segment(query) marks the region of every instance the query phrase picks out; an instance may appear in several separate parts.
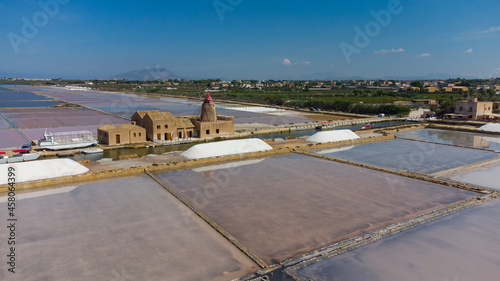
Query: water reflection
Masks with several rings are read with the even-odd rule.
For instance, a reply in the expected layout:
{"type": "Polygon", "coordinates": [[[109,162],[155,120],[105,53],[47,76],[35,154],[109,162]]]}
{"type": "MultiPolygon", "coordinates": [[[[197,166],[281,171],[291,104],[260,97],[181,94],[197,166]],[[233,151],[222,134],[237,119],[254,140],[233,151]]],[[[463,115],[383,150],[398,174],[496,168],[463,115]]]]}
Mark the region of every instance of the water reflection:
{"type": "Polygon", "coordinates": [[[318,281],[335,280],[353,281],[357,280],[394,281],[447,280],[451,281],[464,280],[497,280],[500,273],[500,264],[498,236],[500,209],[500,200],[495,200],[426,224],[364,246],[360,248],[322,261],[299,270],[299,274],[303,277],[318,281]]]}
{"type": "Polygon", "coordinates": [[[435,142],[435,143],[450,144],[460,146],[476,148],[481,148],[496,151],[500,151],[500,137],[496,137],[489,135],[484,134],[455,131],[432,129],[421,129],[397,134],[397,136],[411,139],[435,142]]]}

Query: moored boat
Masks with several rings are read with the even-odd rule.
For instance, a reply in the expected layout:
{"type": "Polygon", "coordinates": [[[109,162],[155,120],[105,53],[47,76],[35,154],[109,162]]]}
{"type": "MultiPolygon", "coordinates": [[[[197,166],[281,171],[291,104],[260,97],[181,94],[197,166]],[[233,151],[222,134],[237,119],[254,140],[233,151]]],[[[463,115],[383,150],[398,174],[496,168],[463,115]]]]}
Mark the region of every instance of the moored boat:
{"type": "Polygon", "coordinates": [[[94,139],[92,132],[88,131],[60,132],[62,133],[47,133],[46,129],[43,138],[39,139],[38,144],[42,149],[56,150],[71,149],[88,147],[97,144],[97,140],[94,139]]]}
{"type": "Polygon", "coordinates": [[[23,162],[24,160],[22,155],[21,154],[17,154],[10,157],[7,159],[7,163],[12,163],[23,162]]]}
{"type": "MultiPolygon", "coordinates": [[[[0,164],[4,164],[8,162],[7,161],[9,157],[5,155],[1,156],[0,157],[0,164]]],[[[1,153],[4,154],[6,153],[1,153]]]]}
{"type": "Polygon", "coordinates": [[[38,159],[41,155],[42,154],[38,152],[36,153],[31,153],[23,154],[23,161],[29,161],[38,159]]]}
{"type": "Polygon", "coordinates": [[[101,148],[96,148],[94,149],[89,149],[81,151],[82,153],[87,154],[91,154],[102,153],[104,150],[101,148]]]}
{"type": "Polygon", "coordinates": [[[56,156],[61,158],[64,157],[73,157],[75,154],[72,152],[60,152],[56,154],[56,156]]]}
{"type": "Polygon", "coordinates": [[[322,122],[322,124],[318,126],[317,125],[315,129],[320,131],[328,129],[332,129],[336,127],[331,121],[329,122],[322,122]]]}

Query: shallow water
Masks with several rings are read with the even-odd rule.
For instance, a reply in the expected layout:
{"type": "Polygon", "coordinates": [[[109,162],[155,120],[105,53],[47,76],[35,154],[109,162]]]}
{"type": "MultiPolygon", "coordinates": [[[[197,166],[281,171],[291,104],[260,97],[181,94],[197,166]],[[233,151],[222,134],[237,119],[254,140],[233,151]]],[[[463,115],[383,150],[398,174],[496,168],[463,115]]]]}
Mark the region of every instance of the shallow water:
{"type": "MultiPolygon", "coordinates": [[[[257,270],[256,266],[244,255],[149,177],[133,177],[85,184],[78,186],[60,189],[50,190],[46,193],[37,193],[29,198],[17,201],[16,216],[18,220],[16,251],[18,262],[16,275],[10,275],[6,270],[6,255],[2,254],[0,258],[1,263],[0,280],[185,280],[229,280],[257,270]]],[[[1,237],[7,237],[7,227],[1,227],[0,232],[1,237]]],[[[0,200],[0,209],[7,210],[5,200],[0,200]]],[[[1,221],[6,221],[6,212],[0,212],[1,221]]],[[[2,243],[2,251],[7,248],[6,243],[2,243]]]]}
{"type": "Polygon", "coordinates": [[[14,108],[18,107],[20,108],[33,107],[31,108],[40,107],[51,107],[56,105],[60,103],[57,101],[52,101],[48,100],[50,101],[9,101],[3,102],[5,101],[0,101],[0,108],[14,108]]]}
{"type": "Polygon", "coordinates": [[[28,140],[17,131],[14,129],[3,129],[5,130],[0,130],[0,149],[7,148],[20,148],[23,144],[27,144],[31,141],[28,140]]]}
{"type": "Polygon", "coordinates": [[[328,156],[362,163],[395,170],[405,170],[429,174],[465,165],[495,158],[499,156],[497,153],[442,145],[430,143],[397,139],[398,140],[360,145],[356,146],[349,150],[324,154],[328,156]]]}
{"type": "Polygon", "coordinates": [[[477,170],[461,174],[462,175],[455,176],[450,179],[458,181],[491,188],[495,189],[500,190],[500,182],[499,178],[500,172],[500,165],[496,165],[494,166],[481,168],[477,170]]]}
{"type": "Polygon", "coordinates": [[[500,273],[500,237],[497,232],[500,227],[500,200],[497,199],[406,231],[325,260],[298,271],[302,277],[320,281],[333,280],[356,281],[360,280],[383,281],[397,281],[446,280],[450,281],[473,280],[497,280],[500,273]]]}
{"type": "Polygon", "coordinates": [[[406,138],[446,144],[451,144],[459,146],[488,149],[496,151],[500,151],[500,136],[486,134],[455,131],[432,129],[420,129],[418,130],[414,130],[397,134],[399,136],[406,138]]]}
{"type": "Polygon", "coordinates": [[[16,114],[15,117],[9,114],[3,114],[20,127],[27,128],[37,128],[60,127],[65,126],[67,127],[74,126],[99,125],[99,127],[107,124],[117,124],[130,123],[130,121],[124,119],[94,111],[90,112],[86,111],[82,112],[75,111],[71,112],[38,113],[26,114],[16,114]]]}
{"type": "MultiPolygon", "coordinates": [[[[77,92],[69,92],[50,92],[45,94],[53,97],[87,106],[129,118],[135,112],[141,110],[152,110],[167,111],[171,113],[175,116],[196,115],[200,115],[201,107],[202,102],[179,98],[151,98],[139,96],[131,94],[117,93],[77,92]]],[[[314,121],[303,114],[290,111],[284,112],[279,115],[264,113],[248,112],[233,110],[224,106],[217,106],[217,113],[220,115],[231,116],[235,117],[235,123],[241,123],[256,122],[274,125],[280,125],[292,123],[300,123],[314,121]]]]}
{"type": "Polygon", "coordinates": [[[52,100],[46,97],[29,92],[0,92],[0,102],[9,101],[49,101],[52,100]]]}
{"type": "Polygon", "coordinates": [[[251,250],[268,263],[275,263],[393,223],[449,204],[469,197],[474,194],[465,191],[352,166],[301,155],[292,155],[270,158],[254,163],[242,162],[243,166],[238,166],[236,161],[232,166],[219,165],[211,168],[187,170],[167,173],[161,173],[157,176],[217,222],[251,250]]]}
{"type": "Polygon", "coordinates": [[[4,129],[11,128],[13,127],[4,119],[0,116],[0,129],[4,129]]]}

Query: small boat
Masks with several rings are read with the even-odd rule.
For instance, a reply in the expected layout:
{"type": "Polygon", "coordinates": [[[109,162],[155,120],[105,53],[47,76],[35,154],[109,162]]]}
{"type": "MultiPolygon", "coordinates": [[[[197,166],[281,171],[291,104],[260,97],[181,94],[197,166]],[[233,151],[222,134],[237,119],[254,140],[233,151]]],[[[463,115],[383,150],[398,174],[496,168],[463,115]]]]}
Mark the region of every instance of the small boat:
{"type": "Polygon", "coordinates": [[[21,162],[30,161],[38,159],[41,155],[41,153],[26,153],[24,154],[17,154],[12,156],[12,157],[6,159],[5,158],[6,162],[0,161],[0,163],[12,163],[21,162]]]}
{"type": "Polygon", "coordinates": [[[14,150],[11,152],[18,153],[22,153],[20,154],[24,153],[28,153],[29,151],[25,149],[17,149],[19,150],[14,150]]]}
{"type": "Polygon", "coordinates": [[[335,125],[330,122],[322,122],[322,124],[318,126],[317,125],[315,129],[321,131],[327,129],[331,129],[335,128],[335,125]]]}
{"type": "Polygon", "coordinates": [[[368,125],[362,126],[360,128],[361,130],[370,129],[374,128],[375,126],[370,124],[366,124],[368,125]]]}
{"type": "Polygon", "coordinates": [[[38,153],[31,153],[23,154],[23,160],[25,161],[29,161],[38,159],[40,157],[41,153],[37,152],[38,153]]]}
{"type": "Polygon", "coordinates": [[[7,159],[7,163],[13,163],[22,162],[24,161],[23,156],[24,155],[18,154],[17,154],[7,159]]]}
{"type": "Polygon", "coordinates": [[[71,157],[75,155],[73,152],[60,152],[55,155],[58,157],[71,157]]]}
{"type": "Polygon", "coordinates": [[[9,157],[5,155],[6,156],[0,156],[0,164],[4,164],[8,162],[7,161],[9,157]]]}
{"type": "Polygon", "coordinates": [[[96,148],[94,149],[89,149],[81,151],[81,153],[87,154],[91,154],[102,153],[104,150],[101,148],[96,148]]]}

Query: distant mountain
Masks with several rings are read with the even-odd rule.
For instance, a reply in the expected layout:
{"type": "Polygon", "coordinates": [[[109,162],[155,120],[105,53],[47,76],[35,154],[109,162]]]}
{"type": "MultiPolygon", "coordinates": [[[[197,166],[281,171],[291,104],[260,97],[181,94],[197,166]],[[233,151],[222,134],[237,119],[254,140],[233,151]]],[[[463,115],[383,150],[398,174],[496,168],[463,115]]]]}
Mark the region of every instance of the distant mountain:
{"type": "Polygon", "coordinates": [[[341,73],[333,72],[319,72],[315,73],[307,74],[291,76],[275,75],[266,79],[281,80],[380,80],[401,80],[405,81],[418,80],[426,80],[447,79],[461,77],[468,79],[473,79],[476,77],[464,75],[454,75],[446,73],[433,73],[425,75],[419,76],[400,76],[394,75],[373,77],[361,76],[352,76],[341,73]]]}
{"type": "Polygon", "coordinates": [[[103,78],[103,80],[110,80],[114,79],[119,80],[139,80],[143,81],[150,80],[158,80],[179,79],[183,79],[180,76],[164,68],[145,68],[147,69],[133,71],[113,76],[109,77],[103,78]]]}
{"type": "Polygon", "coordinates": [[[435,80],[440,79],[444,80],[458,77],[457,75],[453,75],[445,73],[432,73],[422,76],[386,76],[376,79],[387,80],[435,80]]]}

